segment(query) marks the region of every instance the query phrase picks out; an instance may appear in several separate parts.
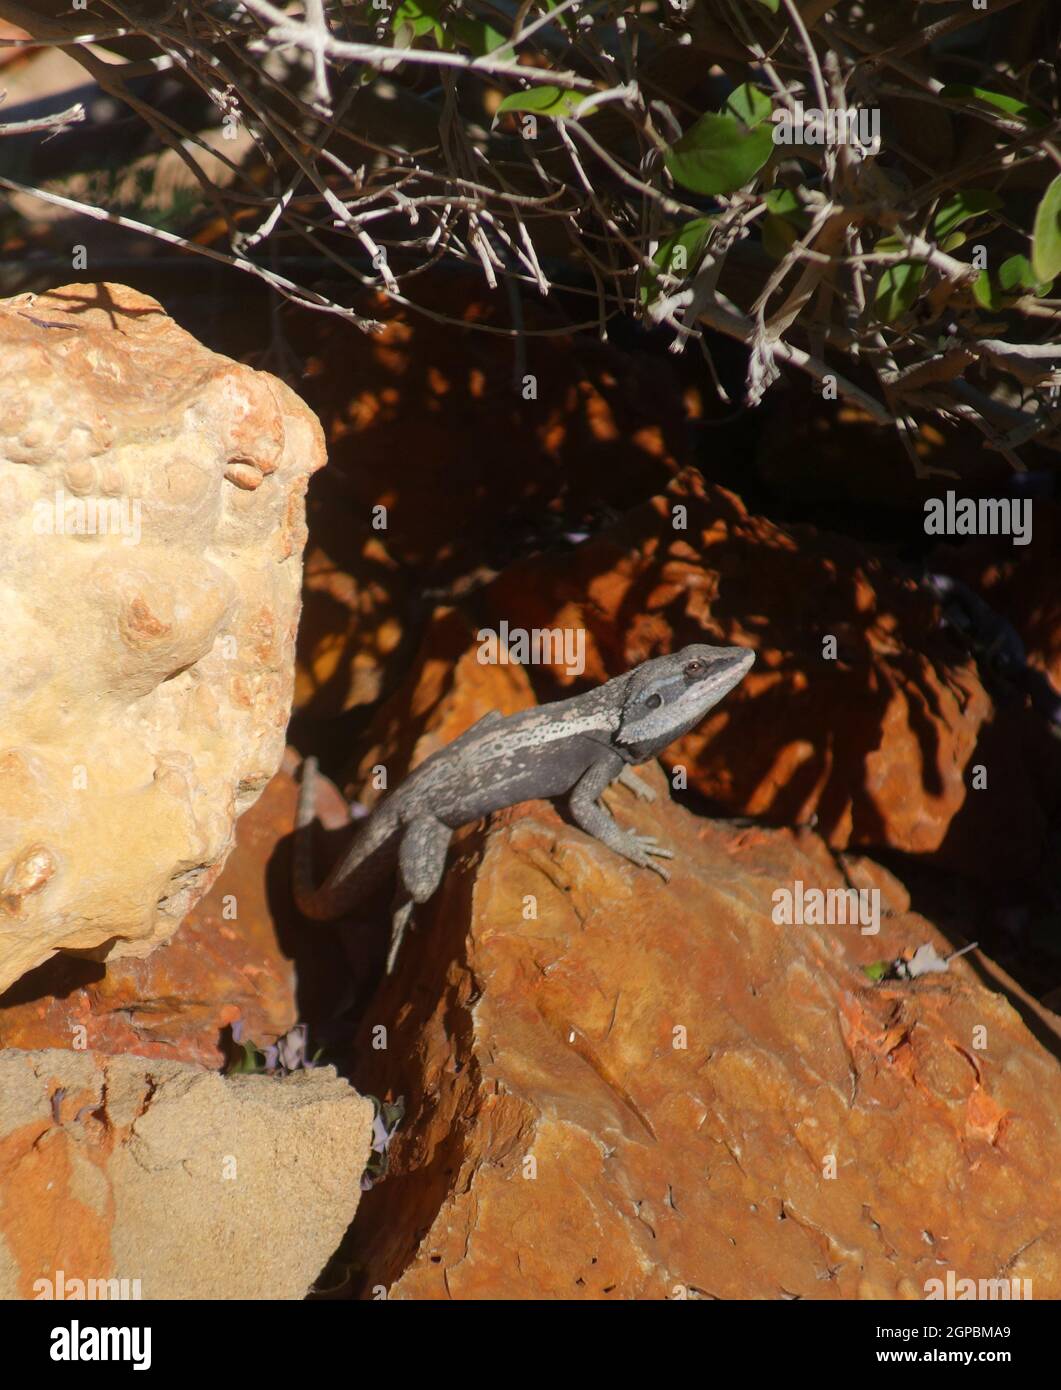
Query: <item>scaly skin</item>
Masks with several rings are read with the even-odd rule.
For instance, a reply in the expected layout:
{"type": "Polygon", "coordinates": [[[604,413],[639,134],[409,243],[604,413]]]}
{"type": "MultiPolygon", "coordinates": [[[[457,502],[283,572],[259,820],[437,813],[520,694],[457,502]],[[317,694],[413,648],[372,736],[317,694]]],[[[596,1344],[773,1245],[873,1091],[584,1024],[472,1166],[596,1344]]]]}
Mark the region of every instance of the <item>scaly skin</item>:
{"type": "Polygon", "coordinates": [[[647,662],[587,693],[505,717],[494,711],[428,759],[378,805],[353,834],[349,846],[323,885],[314,889],[307,828],[314,816],[315,759],[306,759],[299,802],[295,865],[295,899],[303,915],[325,921],[341,916],[385,874],[397,867],[398,887],[392,914],[392,934],[387,969],[392,970],[413,906],[428,901],[441,882],[451,835],[458,827],[521,801],[568,795],[570,812],[579,827],[628,860],[669,880],[669,872],[659,860],[674,857],[670,850],[620,827],[598,800],[606,787],[616,779],[648,799],[655,795],[632,772],[633,765],[646,762],[694,727],[742,679],[754,660],[754,652],[740,647],[719,648],[701,644],[647,662]]]}

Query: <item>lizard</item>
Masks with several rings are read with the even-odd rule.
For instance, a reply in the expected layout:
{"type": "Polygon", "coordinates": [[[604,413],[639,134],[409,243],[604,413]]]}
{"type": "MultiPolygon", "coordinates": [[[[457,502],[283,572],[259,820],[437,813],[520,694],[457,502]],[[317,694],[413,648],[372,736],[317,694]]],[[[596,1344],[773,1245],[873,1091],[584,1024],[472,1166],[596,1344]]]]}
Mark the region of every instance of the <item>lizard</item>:
{"type": "Polygon", "coordinates": [[[742,680],[756,658],[751,649],[697,644],[643,663],[585,693],[506,716],[492,710],[461,735],[429,756],[358,825],[347,847],[323,884],[314,888],[309,828],[315,814],[316,759],[304,759],[296,822],[294,885],[296,904],[304,917],[322,922],[340,917],[387,873],[398,870],[386,971],[391,974],[413,909],[429,900],[441,883],[451,836],[457,828],[525,800],[567,796],[571,816],[581,829],[630,862],[669,880],[669,872],[658,860],[673,858],[673,852],[652,838],[621,828],[598,798],[616,780],[643,799],[653,800],[656,793],[632,772],[701,722],[709,710],[742,680]]]}

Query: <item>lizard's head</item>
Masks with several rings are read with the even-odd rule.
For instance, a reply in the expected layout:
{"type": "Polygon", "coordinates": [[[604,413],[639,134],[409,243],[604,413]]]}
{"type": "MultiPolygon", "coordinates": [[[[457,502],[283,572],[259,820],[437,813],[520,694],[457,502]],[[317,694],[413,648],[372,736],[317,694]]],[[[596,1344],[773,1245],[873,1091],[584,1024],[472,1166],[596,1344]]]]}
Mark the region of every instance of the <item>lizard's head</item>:
{"type": "Polygon", "coordinates": [[[630,747],[647,759],[700,723],[710,709],[742,680],[756,658],[753,651],[739,647],[717,647],[701,644],[687,647],[678,652],[646,662],[634,671],[626,687],[616,742],[630,747]]]}

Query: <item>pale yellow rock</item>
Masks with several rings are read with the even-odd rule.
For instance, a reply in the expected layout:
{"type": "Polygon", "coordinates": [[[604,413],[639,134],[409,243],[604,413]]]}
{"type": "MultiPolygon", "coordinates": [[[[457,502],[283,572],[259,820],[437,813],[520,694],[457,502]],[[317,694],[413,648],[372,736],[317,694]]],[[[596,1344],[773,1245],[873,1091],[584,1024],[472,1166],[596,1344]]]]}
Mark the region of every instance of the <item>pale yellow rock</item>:
{"type": "Polygon", "coordinates": [[[181,1063],[56,1050],[35,1052],[0,1051],[0,1298],[61,1297],[92,1281],[139,1280],[143,1299],[303,1298],[343,1237],[360,1199],[360,1179],[369,1155],[373,1108],[330,1068],[296,1073],[282,1080],[261,1076],[225,1077],[181,1063]]]}
{"type": "Polygon", "coordinates": [[[107,955],[142,955],[167,938],[217,875],[232,845],[234,821],[257,797],[280,763],[293,686],[293,647],[299,612],[306,484],[326,459],[322,432],[314,414],[280,381],[211,352],[177,326],[156,301],[120,285],[84,284],[0,301],[0,897],[0,989],[62,948],[107,955]]]}

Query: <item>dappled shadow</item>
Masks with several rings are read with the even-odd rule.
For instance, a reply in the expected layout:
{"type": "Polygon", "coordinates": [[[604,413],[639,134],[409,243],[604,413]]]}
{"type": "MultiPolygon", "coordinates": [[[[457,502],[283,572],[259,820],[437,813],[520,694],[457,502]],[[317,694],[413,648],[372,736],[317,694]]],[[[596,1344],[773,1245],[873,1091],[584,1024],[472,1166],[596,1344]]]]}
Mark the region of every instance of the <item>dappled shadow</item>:
{"type": "Polygon", "coordinates": [[[89,326],[99,326],[99,314],[105,316],[108,327],[121,332],[122,320],[139,320],[149,318],[167,319],[166,311],[160,306],[153,304],[134,305],[120,302],[114,298],[107,283],[100,282],[76,287],[66,286],[39,296],[29,305],[18,309],[19,315],[42,327],[70,328],[76,326],[83,316],[92,315],[89,326]]]}
{"type": "MultiPolygon", "coordinates": [[[[760,660],[745,681],[708,720],[711,742],[693,732],[679,750],[732,811],[753,814],[773,824],[811,823],[831,844],[926,850],[943,839],[949,818],[966,802],[962,775],[979,724],[991,709],[973,662],[951,633],[940,627],[937,601],[889,563],[886,553],[842,537],[748,515],[734,496],[708,487],[691,471],[677,480],[667,496],[641,505],[570,554],[533,557],[513,565],[480,595],[490,619],[525,627],[554,625],[560,611],[580,615],[611,674],[636,661],[703,639],[756,646],[760,660]],[[686,507],[688,527],[674,531],[671,508],[686,507]]],[[[990,822],[1003,850],[1009,836],[1022,834],[1023,808],[1010,806],[990,822]]],[[[541,698],[567,693],[549,670],[533,676],[541,698]]],[[[988,822],[974,801],[968,812],[984,828],[988,822]]],[[[983,871],[974,859],[967,872],[983,871]]]]}
{"type": "MultiPolygon", "coordinates": [[[[340,685],[358,652],[379,662],[392,674],[408,663],[410,644],[396,651],[392,640],[453,592],[466,595],[523,554],[564,548],[665,485],[689,452],[690,428],[681,392],[664,363],[567,334],[563,314],[550,306],[525,305],[526,327],[547,329],[556,336],[527,340],[518,351],[506,337],[492,337],[396,312],[376,295],[355,298],[356,308],[388,320],[385,334],[369,338],[339,320],[293,315],[285,329],[294,349],[309,359],[300,391],[322,419],[329,444],[330,467],[315,478],[309,496],[311,542],[307,632],[313,633],[317,582],[313,574],[317,546],[337,573],[352,576],[343,599],[351,607],[342,654],[310,701],[311,713],[337,714],[351,694],[340,685]],[[390,647],[379,640],[379,628],[388,628],[390,647]]],[[[473,274],[439,273],[420,289],[434,311],[462,322],[510,328],[506,305],[482,295],[473,274]]]]}
{"type": "MultiPolygon", "coordinates": [[[[266,892],[278,946],[294,966],[296,1018],[307,1025],[311,1049],[322,1049],[324,1060],[336,1066],[340,1073],[350,1077],[352,1061],[351,1043],[365,1007],[383,970],[390,928],[387,906],[393,885],[382,885],[377,892],[363,895],[347,914],[332,922],[316,922],[301,917],[293,899],[291,862],[295,836],[289,835],[278,843],[267,865],[266,892]]],[[[324,832],[318,824],[313,826],[315,882],[322,882],[349,842],[350,827],[324,832]]]]}

